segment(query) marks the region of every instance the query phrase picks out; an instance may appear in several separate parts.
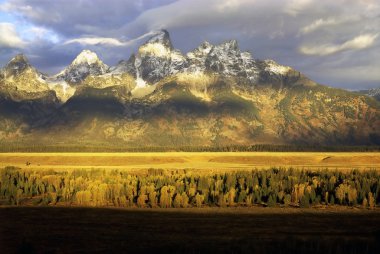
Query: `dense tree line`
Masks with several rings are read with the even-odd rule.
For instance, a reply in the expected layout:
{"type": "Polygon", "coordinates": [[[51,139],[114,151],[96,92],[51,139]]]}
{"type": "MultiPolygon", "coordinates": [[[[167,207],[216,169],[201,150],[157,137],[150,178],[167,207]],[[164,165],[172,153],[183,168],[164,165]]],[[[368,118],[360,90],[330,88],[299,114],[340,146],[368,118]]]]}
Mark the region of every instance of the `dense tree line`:
{"type": "Polygon", "coordinates": [[[363,171],[353,170],[349,172],[326,170],[317,171],[273,168],[266,170],[257,170],[229,173],[199,174],[184,170],[171,171],[152,169],[145,174],[139,173],[134,174],[121,170],[79,170],[63,171],[43,170],[35,171],[11,167],[1,168],[0,181],[0,200],[4,203],[15,205],[31,204],[52,205],[58,204],[67,205],[95,206],[138,207],[160,207],[164,208],[175,207],[226,207],[259,205],[268,206],[296,206],[307,207],[321,205],[334,205],[357,206],[372,208],[380,204],[380,174],[376,171],[363,171]]]}
{"type": "Polygon", "coordinates": [[[89,144],[67,145],[63,144],[51,145],[41,144],[25,145],[25,143],[15,143],[9,144],[0,142],[0,152],[167,152],[171,151],[188,152],[380,152],[380,146],[331,146],[309,145],[277,145],[267,144],[245,145],[213,146],[185,146],[177,147],[155,146],[133,147],[124,147],[118,143],[117,146],[108,144],[89,144]]]}

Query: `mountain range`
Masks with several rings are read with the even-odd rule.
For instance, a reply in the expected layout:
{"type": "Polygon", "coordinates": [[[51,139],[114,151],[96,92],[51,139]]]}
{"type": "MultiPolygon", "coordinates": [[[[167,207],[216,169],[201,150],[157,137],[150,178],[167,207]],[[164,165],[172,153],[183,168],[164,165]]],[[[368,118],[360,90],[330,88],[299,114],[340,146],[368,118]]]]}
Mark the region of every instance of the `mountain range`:
{"type": "Polygon", "coordinates": [[[122,60],[115,66],[110,67],[103,63],[93,51],[83,50],[71,64],[54,76],[45,75],[32,66],[24,55],[16,55],[0,72],[0,141],[28,144],[57,144],[116,145],[131,147],[162,146],[178,147],[185,146],[214,146],[270,144],[345,145],[365,145],[380,144],[380,102],[374,97],[318,84],[293,68],[281,65],[272,60],[257,60],[248,52],[242,52],[234,39],[214,46],[206,41],[192,51],[185,54],[173,47],[168,31],[162,30],[139,47],[136,53],[132,54],[128,60],[122,60]]]}

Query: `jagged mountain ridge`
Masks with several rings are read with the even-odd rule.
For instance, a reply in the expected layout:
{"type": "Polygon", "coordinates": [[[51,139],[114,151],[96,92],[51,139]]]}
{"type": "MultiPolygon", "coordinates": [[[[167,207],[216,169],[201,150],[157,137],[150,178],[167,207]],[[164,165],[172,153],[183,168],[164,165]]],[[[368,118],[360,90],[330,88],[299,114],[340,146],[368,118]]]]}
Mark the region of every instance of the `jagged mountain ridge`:
{"type": "MultiPolygon", "coordinates": [[[[128,146],[214,146],[235,144],[246,145],[261,143],[286,144],[290,143],[311,144],[380,144],[380,104],[368,97],[342,90],[319,85],[290,67],[280,65],[272,60],[254,60],[249,52],[241,52],[236,41],[232,40],[215,46],[207,42],[185,55],[173,47],[168,31],[162,31],[142,45],[127,61],[123,60],[113,67],[106,66],[92,51],[83,51],[70,65],[57,75],[48,77],[35,70],[35,74],[25,79],[9,81],[6,66],[0,76],[0,114],[5,116],[0,122],[0,140],[6,141],[22,139],[28,141],[38,139],[42,144],[62,142],[73,144],[81,143],[122,144],[128,146]],[[12,97],[6,95],[16,87],[27,86],[32,94],[39,90],[33,87],[34,81],[44,90],[34,95],[33,100],[26,96],[12,97]],[[14,107],[13,101],[23,104],[14,107]]],[[[23,77],[23,72],[14,71],[17,77],[23,77]]]]}
{"type": "MultiPolygon", "coordinates": [[[[50,90],[56,91],[57,95],[62,92],[58,90],[75,90],[77,86],[82,85],[87,77],[103,77],[101,78],[120,76],[123,74],[129,74],[141,83],[146,83],[153,85],[166,77],[180,73],[212,73],[229,77],[242,77],[247,78],[253,82],[260,82],[260,73],[263,77],[261,81],[264,81],[271,77],[286,75],[288,71],[295,71],[288,67],[280,65],[271,60],[265,61],[254,60],[249,52],[241,52],[235,39],[215,46],[207,42],[203,43],[193,51],[183,55],[180,51],[173,48],[168,32],[164,30],[153,37],[141,46],[136,54],[132,54],[128,61],[122,60],[117,65],[110,68],[101,61],[95,53],[88,50],[83,50],[73,61],[70,65],[57,74],[50,77],[46,75],[39,73],[37,79],[43,85],[47,84],[50,90]]],[[[62,95],[58,95],[63,103],[69,98],[61,99],[62,95]]],[[[75,93],[71,91],[69,97],[75,93]]],[[[25,56],[19,56],[26,60],[25,56]]]]}

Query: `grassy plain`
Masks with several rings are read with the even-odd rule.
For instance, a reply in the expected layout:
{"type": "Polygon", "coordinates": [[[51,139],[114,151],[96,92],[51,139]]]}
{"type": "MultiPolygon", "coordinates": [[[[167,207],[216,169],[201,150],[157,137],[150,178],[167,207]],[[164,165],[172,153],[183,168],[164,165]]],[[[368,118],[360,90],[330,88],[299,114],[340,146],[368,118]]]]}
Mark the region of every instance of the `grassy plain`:
{"type": "Polygon", "coordinates": [[[0,167],[11,166],[34,169],[65,169],[63,170],[98,168],[105,169],[109,168],[114,169],[146,170],[151,168],[170,169],[191,169],[210,172],[229,170],[250,170],[254,168],[283,167],[306,168],[310,169],[314,168],[345,169],[380,169],[380,152],[156,152],[154,153],[0,153],[0,167]]]}

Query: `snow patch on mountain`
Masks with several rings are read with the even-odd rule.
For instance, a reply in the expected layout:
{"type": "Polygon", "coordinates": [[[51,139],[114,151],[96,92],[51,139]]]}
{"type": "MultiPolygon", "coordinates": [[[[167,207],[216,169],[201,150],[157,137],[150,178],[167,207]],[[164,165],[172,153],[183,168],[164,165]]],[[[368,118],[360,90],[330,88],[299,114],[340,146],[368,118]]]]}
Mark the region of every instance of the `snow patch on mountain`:
{"type": "MultiPolygon", "coordinates": [[[[135,88],[131,90],[132,98],[141,98],[150,94],[154,92],[156,88],[156,85],[147,85],[144,80],[140,79],[142,83],[139,86],[137,83],[135,88]]],[[[138,82],[137,79],[136,82],[138,82]]]]}
{"type": "Polygon", "coordinates": [[[148,43],[150,44],[146,44],[140,47],[139,50],[140,55],[153,55],[157,57],[170,57],[170,49],[169,49],[162,44],[158,43],[148,43]]]}
{"type": "Polygon", "coordinates": [[[48,78],[46,81],[49,87],[49,89],[55,91],[57,97],[61,103],[62,103],[66,102],[69,98],[73,96],[76,90],[76,89],[70,86],[67,82],[63,80],[57,80],[48,78]]]}
{"type": "Polygon", "coordinates": [[[139,88],[143,88],[148,86],[147,82],[146,82],[142,79],[141,78],[137,78],[136,81],[136,87],[139,88]]]}
{"type": "Polygon", "coordinates": [[[273,73],[282,75],[286,75],[291,69],[290,67],[281,65],[272,60],[265,60],[266,65],[265,70],[273,73]]]}

